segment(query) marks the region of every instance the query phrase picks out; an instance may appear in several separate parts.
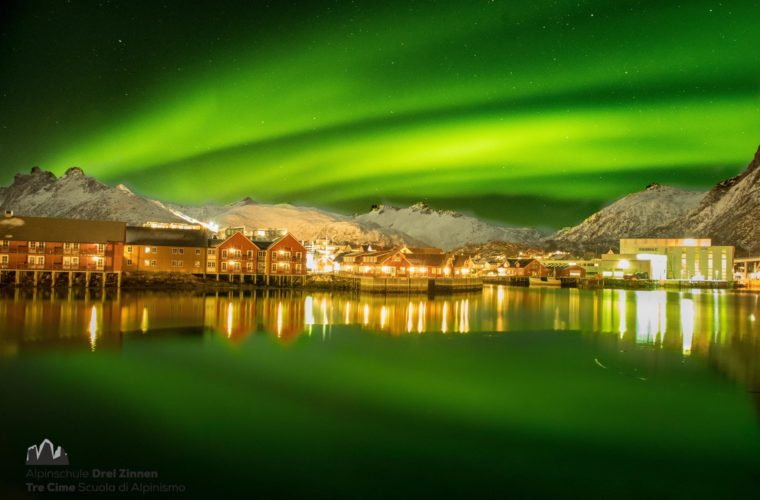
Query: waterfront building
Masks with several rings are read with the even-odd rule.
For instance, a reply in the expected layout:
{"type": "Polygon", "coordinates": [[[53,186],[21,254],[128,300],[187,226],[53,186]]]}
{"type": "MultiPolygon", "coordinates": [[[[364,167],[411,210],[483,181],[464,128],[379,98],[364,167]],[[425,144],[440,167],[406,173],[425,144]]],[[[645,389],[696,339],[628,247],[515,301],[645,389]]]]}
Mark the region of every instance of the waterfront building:
{"type": "Polygon", "coordinates": [[[274,275],[305,275],[307,271],[306,262],[306,257],[307,251],[304,245],[292,235],[288,232],[273,241],[272,242],[259,241],[253,242],[260,250],[258,257],[261,264],[261,257],[265,258],[263,266],[254,267],[259,274],[274,275]],[[259,272],[263,269],[264,273],[259,272]]]}
{"type": "Polygon", "coordinates": [[[612,277],[621,278],[633,276],[657,280],[722,281],[733,281],[734,246],[713,246],[710,239],[668,238],[641,238],[637,239],[620,239],[621,254],[610,253],[603,255],[600,260],[600,267],[603,277],[612,277]]]}
{"type": "Polygon", "coordinates": [[[504,270],[503,275],[507,276],[524,277],[546,277],[550,276],[550,270],[540,261],[533,258],[507,258],[502,266],[504,270]]]}
{"type": "Polygon", "coordinates": [[[110,221],[87,221],[71,219],[17,216],[10,211],[6,211],[0,223],[0,269],[7,270],[51,271],[85,271],[120,272],[122,268],[122,258],[126,224],[122,222],[110,221]]]}
{"type": "Polygon", "coordinates": [[[452,274],[457,277],[464,277],[476,274],[474,259],[469,255],[461,254],[455,254],[451,260],[452,274]]]}
{"type": "Polygon", "coordinates": [[[166,272],[192,274],[204,274],[206,267],[207,248],[208,234],[199,226],[176,227],[149,225],[141,227],[127,226],[126,231],[126,241],[124,247],[124,271],[141,272],[166,272]]]}
{"type": "Polygon", "coordinates": [[[209,250],[213,250],[215,255],[207,261],[206,272],[210,274],[234,274],[243,275],[264,274],[265,269],[259,269],[257,262],[264,262],[265,251],[248,238],[243,231],[230,233],[225,239],[212,239],[208,242],[209,250]]]}

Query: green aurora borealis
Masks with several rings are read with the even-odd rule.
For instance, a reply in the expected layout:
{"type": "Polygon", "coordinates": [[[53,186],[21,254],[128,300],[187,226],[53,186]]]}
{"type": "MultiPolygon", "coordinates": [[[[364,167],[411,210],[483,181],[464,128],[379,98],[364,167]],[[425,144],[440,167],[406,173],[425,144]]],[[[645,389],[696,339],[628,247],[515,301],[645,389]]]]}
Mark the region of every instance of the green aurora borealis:
{"type": "Polygon", "coordinates": [[[435,207],[461,209],[512,223],[537,223],[554,227],[573,223],[607,201],[655,182],[704,188],[743,169],[760,143],[760,8],[756,2],[547,2],[417,2],[229,3],[75,2],[19,2],[1,7],[0,82],[0,166],[4,182],[35,164],[60,174],[74,164],[107,183],[124,182],[140,193],[176,202],[226,202],[249,196],[261,201],[302,203],[348,211],[365,211],[372,202],[428,200],[435,207]]]}

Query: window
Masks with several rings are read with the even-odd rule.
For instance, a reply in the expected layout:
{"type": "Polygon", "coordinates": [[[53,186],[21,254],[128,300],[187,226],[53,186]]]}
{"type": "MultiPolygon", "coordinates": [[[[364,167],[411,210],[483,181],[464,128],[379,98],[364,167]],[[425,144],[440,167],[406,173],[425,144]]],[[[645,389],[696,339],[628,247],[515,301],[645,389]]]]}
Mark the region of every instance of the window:
{"type": "Polygon", "coordinates": [[[207,249],[207,255],[212,256],[214,256],[216,251],[216,250],[212,248],[208,248],[210,249],[207,249]]]}
{"type": "Polygon", "coordinates": [[[9,262],[9,256],[7,255],[4,255],[0,256],[0,263],[4,264],[8,264],[9,262]]]}
{"type": "Polygon", "coordinates": [[[151,248],[149,247],[145,247],[145,253],[149,253],[151,252],[151,248]]]}
{"type": "Polygon", "coordinates": [[[194,267],[197,268],[201,267],[201,262],[199,261],[194,261],[194,267]]]}
{"type": "Polygon", "coordinates": [[[266,251],[259,251],[258,254],[258,258],[263,260],[264,259],[266,258],[266,251]]]}
{"type": "Polygon", "coordinates": [[[221,254],[221,258],[223,259],[227,258],[227,250],[222,250],[221,254]]]}
{"type": "Polygon", "coordinates": [[[38,256],[37,259],[37,264],[40,266],[44,265],[44,259],[46,259],[42,256],[38,256]]]}
{"type": "Polygon", "coordinates": [[[199,249],[195,249],[195,254],[196,256],[200,256],[201,254],[201,250],[199,249]]]}
{"type": "Polygon", "coordinates": [[[253,262],[249,261],[246,264],[246,269],[248,272],[252,272],[253,268],[253,262]]]}
{"type": "Polygon", "coordinates": [[[227,264],[226,262],[222,262],[221,265],[221,269],[222,271],[226,271],[227,269],[227,264]]]}
{"type": "Polygon", "coordinates": [[[246,255],[248,259],[253,258],[253,250],[247,250],[246,255]]]}
{"type": "Polygon", "coordinates": [[[302,268],[300,263],[298,263],[295,265],[295,269],[296,273],[300,273],[302,268]]]}
{"type": "Polygon", "coordinates": [[[157,261],[155,260],[151,260],[150,262],[150,266],[152,267],[156,267],[157,265],[157,261]]]}
{"type": "Polygon", "coordinates": [[[128,253],[132,253],[132,246],[127,246],[126,248],[126,252],[128,253]]]}
{"type": "Polygon", "coordinates": [[[4,247],[8,247],[9,245],[9,240],[2,240],[2,246],[4,247]]]}
{"type": "Polygon", "coordinates": [[[271,266],[271,270],[273,273],[277,272],[277,266],[274,262],[271,266]]]}
{"type": "Polygon", "coordinates": [[[105,249],[105,244],[97,244],[97,252],[100,254],[104,253],[105,249]]]}
{"type": "Polygon", "coordinates": [[[300,251],[295,253],[295,256],[297,260],[301,260],[302,256],[302,251],[301,253],[300,251]]]}
{"type": "Polygon", "coordinates": [[[66,243],[63,244],[63,249],[66,250],[70,250],[71,244],[66,242],[66,243]]]}
{"type": "Polygon", "coordinates": [[[78,266],[79,264],[79,257],[72,257],[71,260],[71,264],[74,266],[78,266]]]}
{"type": "Polygon", "coordinates": [[[132,259],[127,259],[127,264],[128,266],[132,266],[133,264],[132,259]]]}
{"type": "Polygon", "coordinates": [[[207,268],[212,269],[214,269],[216,263],[213,261],[208,261],[207,264],[207,268]]]}

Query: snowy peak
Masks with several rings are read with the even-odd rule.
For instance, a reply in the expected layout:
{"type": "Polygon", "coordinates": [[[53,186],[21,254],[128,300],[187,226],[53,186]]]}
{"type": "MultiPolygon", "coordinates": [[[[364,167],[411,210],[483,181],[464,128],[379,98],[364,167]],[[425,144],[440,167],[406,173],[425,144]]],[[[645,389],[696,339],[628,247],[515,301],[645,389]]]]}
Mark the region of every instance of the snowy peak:
{"type": "Polygon", "coordinates": [[[428,246],[433,246],[448,250],[475,243],[482,243],[490,241],[504,241],[529,245],[536,243],[544,236],[535,229],[523,228],[513,228],[490,223],[452,211],[432,209],[422,201],[407,208],[398,208],[379,205],[366,214],[355,216],[354,220],[360,223],[374,226],[386,231],[393,230],[407,235],[428,246]]]}
{"type": "Polygon", "coordinates": [[[689,191],[653,183],[641,191],[627,195],[589,217],[579,225],[559,231],[553,239],[560,243],[587,245],[591,247],[617,246],[619,238],[651,236],[658,227],[671,224],[685,216],[697,207],[704,196],[703,192],[689,191]]]}
{"type": "Polygon", "coordinates": [[[707,194],[699,205],[675,226],[683,232],[713,238],[714,243],[736,245],[755,254],[760,252],[757,242],[760,238],[760,227],[756,222],[760,216],[760,147],[745,170],[738,175],[719,183],[707,194]]]}
{"type": "Polygon", "coordinates": [[[53,173],[34,167],[29,174],[17,174],[12,184],[0,190],[0,208],[4,210],[12,210],[17,213],[32,216],[74,218],[108,220],[121,220],[131,224],[141,224],[147,221],[178,222],[183,220],[165,208],[157,205],[150,200],[137,196],[124,186],[110,187],[85,174],[79,167],[73,167],[67,170],[64,176],[57,178],[53,173]]]}

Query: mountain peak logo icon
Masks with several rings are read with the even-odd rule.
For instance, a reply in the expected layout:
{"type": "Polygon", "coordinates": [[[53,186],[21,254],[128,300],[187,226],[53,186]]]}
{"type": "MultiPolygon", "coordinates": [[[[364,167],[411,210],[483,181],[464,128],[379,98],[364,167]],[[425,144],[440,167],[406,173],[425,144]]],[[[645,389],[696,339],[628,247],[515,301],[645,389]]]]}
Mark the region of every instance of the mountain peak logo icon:
{"type": "Polygon", "coordinates": [[[26,459],[26,465],[69,465],[68,456],[66,452],[61,446],[55,447],[49,439],[45,439],[38,445],[33,445],[28,448],[26,459]]]}

